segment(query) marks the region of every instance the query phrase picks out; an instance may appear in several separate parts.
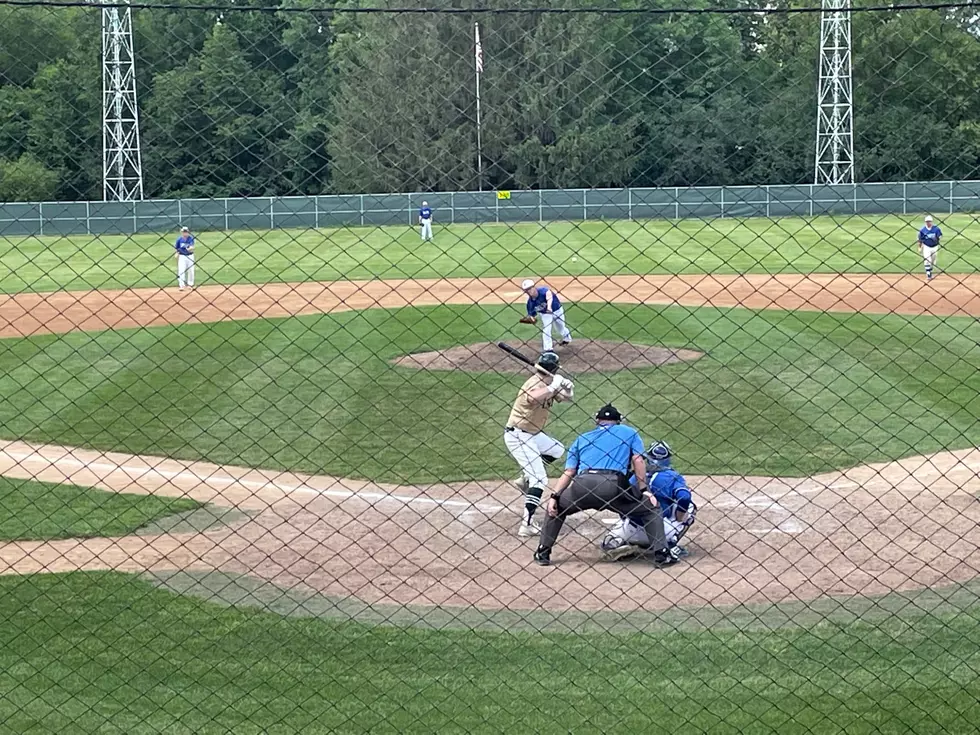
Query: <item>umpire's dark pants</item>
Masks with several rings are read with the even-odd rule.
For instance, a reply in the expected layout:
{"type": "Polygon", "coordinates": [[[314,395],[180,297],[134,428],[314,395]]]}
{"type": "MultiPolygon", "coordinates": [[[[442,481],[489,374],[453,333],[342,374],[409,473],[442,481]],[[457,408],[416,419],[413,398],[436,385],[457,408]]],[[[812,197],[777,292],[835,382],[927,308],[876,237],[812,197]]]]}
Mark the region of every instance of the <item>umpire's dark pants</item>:
{"type": "Polygon", "coordinates": [[[566,518],[580,511],[610,509],[623,516],[628,515],[642,522],[649,541],[649,549],[658,550],[667,547],[662,514],[658,508],[638,489],[630,486],[625,476],[619,473],[588,471],[575,477],[567,488],[558,496],[556,516],[548,516],[541,536],[539,548],[550,551],[554,545],[566,518]]]}

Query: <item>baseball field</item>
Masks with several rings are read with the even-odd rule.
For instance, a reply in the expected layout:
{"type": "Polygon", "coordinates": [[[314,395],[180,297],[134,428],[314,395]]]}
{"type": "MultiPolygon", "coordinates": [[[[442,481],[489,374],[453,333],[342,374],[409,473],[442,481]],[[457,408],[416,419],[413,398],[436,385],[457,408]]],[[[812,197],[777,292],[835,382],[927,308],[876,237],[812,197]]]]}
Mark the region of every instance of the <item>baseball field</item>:
{"type": "Polygon", "coordinates": [[[0,240],[0,478],[0,732],[564,732],[669,729],[682,732],[969,732],[980,715],[976,477],[980,469],[980,224],[969,214],[943,218],[942,272],[928,285],[921,274],[913,218],[879,217],[437,227],[432,244],[408,228],[198,233],[198,288],[176,292],[171,235],[0,240]],[[669,568],[600,562],[596,544],[604,526],[598,516],[577,517],[548,570],[530,565],[532,543],[514,536],[521,500],[509,482],[517,472],[500,438],[521,375],[493,367],[491,342],[536,345],[537,328],[517,324],[523,305],[518,280],[541,277],[562,295],[575,340],[561,355],[574,370],[576,401],[556,408],[548,430],[568,445],[607,400],[615,403],[646,440],[668,440],[700,506],[684,562],[669,568]],[[648,348],[677,358],[638,366],[623,358],[648,348]],[[434,352],[430,370],[404,363],[434,352]]]}

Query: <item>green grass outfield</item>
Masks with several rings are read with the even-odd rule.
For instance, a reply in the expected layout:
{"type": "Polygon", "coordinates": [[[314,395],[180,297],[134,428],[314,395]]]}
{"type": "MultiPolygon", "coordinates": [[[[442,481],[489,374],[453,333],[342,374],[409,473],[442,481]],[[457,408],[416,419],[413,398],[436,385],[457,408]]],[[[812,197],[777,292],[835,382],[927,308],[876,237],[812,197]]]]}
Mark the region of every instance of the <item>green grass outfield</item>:
{"type": "Polygon", "coordinates": [[[202,507],[196,500],[114,493],[92,488],[30,481],[0,477],[0,541],[23,540],[45,540],[78,537],[115,536],[130,534],[150,523],[171,515],[192,511],[202,507]]]}
{"type": "MultiPolygon", "coordinates": [[[[564,223],[437,226],[433,243],[421,244],[415,227],[390,227],[200,233],[197,254],[198,282],[219,284],[373,279],[490,276],[700,273],[920,272],[922,263],[913,247],[920,222],[917,217],[856,216],[815,218],[610,221],[564,223]]],[[[0,238],[0,257],[5,267],[0,283],[2,293],[173,285],[176,277],[172,245],[177,233],[160,235],[0,238]]],[[[980,221],[975,215],[961,214],[939,218],[945,235],[939,266],[950,273],[980,271],[980,221]]]]}
{"type": "Polygon", "coordinates": [[[135,578],[109,573],[0,578],[0,730],[12,733],[214,733],[441,732],[480,733],[681,732],[798,734],[809,733],[972,733],[980,716],[980,628],[974,608],[956,612],[905,610],[901,616],[874,622],[829,623],[774,631],[754,631],[720,627],[702,631],[656,630],[630,634],[574,634],[476,630],[429,630],[281,616],[229,608],[161,591],[135,578]]]}
{"type": "MultiPolygon", "coordinates": [[[[41,337],[0,341],[0,436],[256,467],[283,468],[404,483],[509,477],[514,463],[502,446],[501,430],[521,376],[393,369],[388,361],[401,354],[506,338],[513,332],[513,313],[508,307],[441,306],[41,337]]],[[[974,319],[590,304],[575,306],[571,316],[578,336],[692,348],[707,354],[698,361],[650,369],[577,376],[576,403],[556,407],[549,431],[568,443],[589,424],[593,412],[612,399],[647,439],[666,438],[673,446],[685,473],[807,475],[818,471],[980,443],[980,371],[974,319]]]]}

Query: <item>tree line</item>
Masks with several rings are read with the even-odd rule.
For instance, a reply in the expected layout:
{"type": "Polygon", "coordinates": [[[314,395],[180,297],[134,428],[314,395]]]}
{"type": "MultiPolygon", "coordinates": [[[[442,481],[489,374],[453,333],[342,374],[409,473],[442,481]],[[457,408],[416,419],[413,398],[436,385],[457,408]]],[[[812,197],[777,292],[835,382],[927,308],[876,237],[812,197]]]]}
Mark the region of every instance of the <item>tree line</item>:
{"type": "MultiPolygon", "coordinates": [[[[171,198],[486,189],[808,183],[813,179],[819,16],[811,13],[687,14],[533,13],[539,0],[508,0],[506,6],[526,13],[348,13],[358,0],[244,0],[253,10],[230,12],[153,8],[132,11],[146,196],[171,198]],[[484,60],[481,88],[483,181],[478,173],[473,25],[480,22],[484,60]]],[[[853,14],[854,127],[858,179],[872,181],[980,178],[980,29],[977,18],[961,11],[894,10],[853,14]]],[[[101,195],[101,130],[100,13],[96,8],[0,7],[0,201],[99,199],[101,195]]],[[[676,0],[619,0],[617,8],[675,8],[676,0]]],[[[432,0],[397,0],[393,7],[432,6],[432,0]]],[[[723,0],[710,6],[736,8],[748,0],[723,0]]],[[[563,0],[567,8],[588,7],[584,0],[563,0]]],[[[444,0],[445,7],[463,7],[460,0],[444,0]]],[[[766,4],[786,8],[786,0],[766,4]]]]}

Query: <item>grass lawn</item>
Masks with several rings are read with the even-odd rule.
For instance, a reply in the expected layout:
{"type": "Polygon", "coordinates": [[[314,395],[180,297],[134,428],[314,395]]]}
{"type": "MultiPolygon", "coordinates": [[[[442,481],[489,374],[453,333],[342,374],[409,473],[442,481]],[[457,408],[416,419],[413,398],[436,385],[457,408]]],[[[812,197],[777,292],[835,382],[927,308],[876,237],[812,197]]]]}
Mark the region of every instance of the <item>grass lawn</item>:
{"type": "Polygon", "coordinates": [[[108,572],[0,578],[0,729],[7,732],[237,733],[413,732],[518,733],[618,732],[802,733],[973,732],[980,715],[980,627],[975,613],[925,613],[875,622],[831,623],[769,632],[732,629],[622,634],[579,634],[427,630],[312,619],[291,619],[254,611],[232,609],[154,589],[138,579],[108,572]]]}
{"type": "MultiPolygon", "coordinates": [[[[614,221],[438,227],[433,243],[420,244],[415,228],[393,227],[200,233],[197,251],[198,283],[258,283],[288,281],[491,276],[690,273],[920,272],[921,262],[912,247],[919,224],[918,217],[856,216],[812,218],[614,221]]],[[[0,281],[0,293],[173,285],[176,276],[172,245],[176,232],[163,235],[0,238],[0,257],[6,267],[0,281]]],[[[964,214],[940,218],[945,237],[940,266],[951,273],[980,271],[980,223],[976,216],[964,214]]]]}
{"type": "MultiPolygon", "coordinates": [[[[418,371],[391,367],[388,360],[400,354],[504,338],[514,333],[512,308],[442,306],[44,337],[0,341],[0,436],[259,467],[282,468],[399,482],[509,477],[514,464],[502,447],[501,429],[521,377],[508,375],[418,371]]],[[[647,439],[666,438],[674,447],[681,469],[693,473],[808,475],[816,471],[980,443],[980,355],[974,319],[861,315],[595,304],[575,306],[569,316],[577,335],[698,349],[708,354],[698,361],[654,369],[576,376],[576,404],[557,407],[548,431],[568,443],[590,423],[590,416],[604,402],[613,400],[647,439]]]]}
{"type": "Polygon", "coordinates": [[[0,477],[0,541],[23,540],[45,540],[77,537],[116,536],[129,534],[149,523],[169,515],[198,509],[202,505],[195,500],[113,493],[93,488],[30,481],[0,477]]]}

